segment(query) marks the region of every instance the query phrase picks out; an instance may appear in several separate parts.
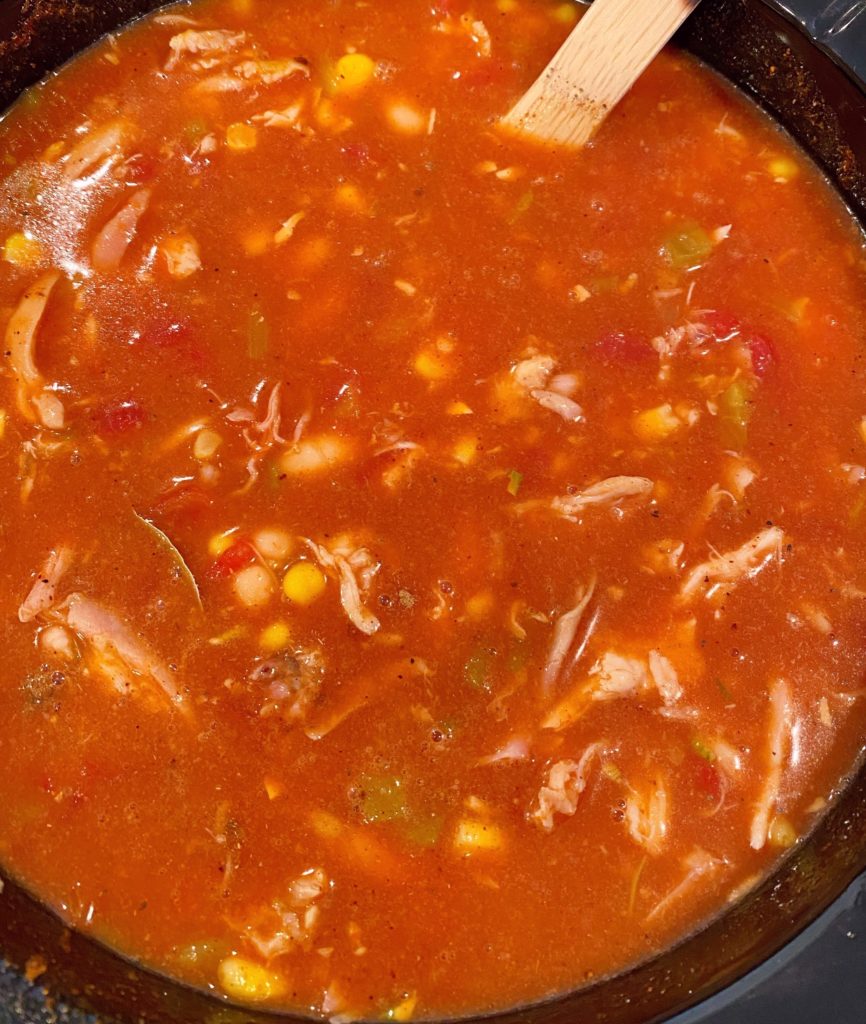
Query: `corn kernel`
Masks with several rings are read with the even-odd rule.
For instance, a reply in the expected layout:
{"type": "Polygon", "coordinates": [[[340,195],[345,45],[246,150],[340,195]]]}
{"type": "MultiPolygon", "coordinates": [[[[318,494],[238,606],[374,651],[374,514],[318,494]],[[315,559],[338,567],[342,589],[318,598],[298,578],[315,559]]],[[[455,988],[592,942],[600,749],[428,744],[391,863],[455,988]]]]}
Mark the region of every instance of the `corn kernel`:
{"type": "Polygon", "coordinates": [[[364,53],[351,53],[340,57],[336,64],[335,73],[335,85],[336,91],[349,93],[357,91],[366,85],[373,77],[376,66],[374,61],[364,53]]]}
{"type": "Polygon", "coordinates": [[[558,22],[567,25],[571,25],[576,22],[578,14],[577,9],[575,4],[571,2],[565,2],[557,5],[551,12],[551,17],[558,22]]]}
{"type": "Polygon", "coordinates": [[[858,428],[862,440],[866,443],[866,416],[861,418],[858,428]]]}
{"type": "Polygon", "coordinates": [[[663,440],[680,428],[682,424],[678,417],[674,413],[671,404],[667,403],[652,409],[646,410],[633,418],[633,430],[640,440],[646,443],[651,443],[663,440]]]}
{"type": "Polygon", "coordinates": [[[322,595],[327,586],[327,579],[318,567],[309,561],[300,561],[291,566],[286,573],[283,580],[283,590],[285,597],[294,603],[304,606],[310,605],[322,595]]]}
{"type": "Polygon", "coordinates": [[[798,299],[793,301],[790,306],[790,315],[792,320],[798,323],[804,320],[810,301],[809,296],[803,296],[798,299]]]}
{"type": "Polygon", "coordinates": [[[222,443],[222,439],[220,435],[214,431],[207,429],[203,429],[196,436],[193,448],[193,454],[196,459],[200,461],[206,461],[212,458],[216,453],[222,443]]]}
{"type": "Polygon", "coordinates": [[[265,628],[262,632],[259,639],[260,645],[263,650],[270,652],[274,652],[286,649],[289,645],[291,641],[291,633],[288,625],[282,622],[276,622],[265,628]]]}
{"type": "Polygon", "coordinates": [[[482,619],[489,615],[494,606],[494,599],[491,591],[482,591],[469,598],[466,602],[465,608],[467,616],[472,619],[482,619]]]}
{"type": "Polygon", "coordinates": [[[213,558],[217,558],[232,546],[235,541],[233,534],[237,531],[233,529],[225,532],[213,535],[208,542],[208,552],[213,558]]]}
{"type": "Polygon", "coordinates": [[[469,818],[464,818],[458,824],[454,839],[454,845],[458,850],[467,856],[480,851],[493,851],[501,849],[504,843],[504,837],[501,829],[495,824],[483,822],[469,818]]]}
{"type": "Polygon", "coordinates": [[[320,838],[329,839],[339,838],[344,831],[344,827],[336,816],[327,811],[319,810],[315,810],[310,813],[310,822],[314,831],[320,838]]]}
{"type": "Polygon", "coordinates": [[[302,245],[298,245],[293,254],[294,263],[297,268],[306,272],[311,272],[316,270],[324,264],[330,256],[332,251],[332,244],[328,236],[316,236],[302,245]]]}
{"type": "Polygon", "coordinates": [[[249,232],[242,237],[242,243],[245,253],[250,256],[256,256],[261,255],[267,251],[273,239],[273,233],[263,229],[258,229],[249,232]]]}
{"type": "Polygon", "coordinates": [[[8,418],[8,412],[4,409],[0,409],[0,440],[2,440],[5,436],[8,418]]]}
{"type": "Polygon", "coordinates": [[[452,401],[446,408],[446,413],[449,415],[454,416],[473,415],[473,410],[465,402],[459,401],[452,401]]]}
{"type": "Polygon", "coordinates": [[[230,956],[221,961],[218,968],[218,978],[220,986],[227,995],[240,1001],[253,1003],[267,1001],[278,997],[285,993],[286,987],[284,979],[274,972],[247,958],[239,956],[230,956]]]}
{"type": "Polygon", "coordinates": [[[437,382],[445,379],[451,374],[451,368],[436,347],[429,347],[420,351],[416,356],[413,364],[415,372],[420,376],[430,381],[437,382]]]}
{"type": "Polygon", "coordinates": [[[796,843],[798,836],[796,831],[790,820],[784,814],[776,814],[770,822],[768,830],[768,840],[771,846],[782,849],[790,848],[796,843]]]}
{"type": "Polygon", "coordinates": [[[266,777],[263,781],[264,787],[269,800],[273,801],[278,798],[283,794],[285,787],[283,783],[271,777],[266,777]]]}
{"type": "Polygon", "coordinates": [[[335,192],[335,203],[342,208],[351,212],[359,213],[363,213],[367,211],[367,203],[361,191],[354,185],[350,183],[344,183],[339,185],[335,192]]]}
{"type": "Polygon", "coordinates": [[[404,279],[394,279],[394,285],[397,290],[408,297],[414,297],[417,293],[417,286],[404,279]]]}
{"type": "Polygon", "coordinates": [[[239,15],[245,16],[251,13],[253,5],[252,0],[232,0],[232,8],[235,13],[239,15]]]}
{"type": "Polygon", "coordinates": [[[45,162],[51,163],[57,160],[62,154],[65,148],[64,142],[60,141],[55,141],[46,148],[42,155],[41,159],[45,162]]]}
{"type": "Polygon", "coordinates": [[[780,183],[785,183],[791,180],[797,176],[799,172],[798,166],[792,159],[785,157],[778,157],[769,161],[767,167],[774,180],[780,183]]]}
{"type": "Polygon", "coordinates": [[[401,1002],[392,1008],[387,1015],[388,1020],[400,1022],[407,1022],[412,1020],[418,1000],[417,993],[413,993],[404,998],[401,1002]]]}
{"type": "Polygon", "coordinates": [[[38,263],[42,255],[42,247],[38,241],[23,233],[18,232],[11,235],[6,239],[3,249],[3,260],[19,267],[26,268],[38,263]]]}
{"type": "Polygon", "coordinates": [[[229,148],[237,152],[244,152],[252,150],[256,148],[258,139],[258,132],[255,127],[241,122],[237,122],[229,126],[226,131],[226,141],[229,148]]]}
{"type": "Polygon", "coordinates": [[[452,453],[454,458],[463,465],[469,465],[476,460],[478,452],[478,441],[477,437],[466,437],[459,440],[455,445],[452,453]]]}
{"type": "Polygon", "coordinates": [[[497,0],[496,6],[500,13],[507,14],[514,12],[518,8],[518,4],[517,0],[497,0]]]}

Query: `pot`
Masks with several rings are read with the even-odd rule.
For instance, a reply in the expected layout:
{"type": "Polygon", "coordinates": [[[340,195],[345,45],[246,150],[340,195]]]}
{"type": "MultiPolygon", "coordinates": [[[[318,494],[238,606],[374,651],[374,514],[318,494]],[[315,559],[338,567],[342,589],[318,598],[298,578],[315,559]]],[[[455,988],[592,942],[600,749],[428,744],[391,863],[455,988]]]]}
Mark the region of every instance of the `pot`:
{"type": "MultiPolygon", "coordinates": [[[[857,772],[813,832],[760,887],[676,947],[615,977],[535,1006],[505,1012],[488,1019],[500,1024],[644,1024],[665,1020],[716,993],[777,952],[828,907],[866,866],[866,767],[857,772]]],[[[680,34],[679,42],[758,100],[823,167],[856,216],[866,225],[866,0],[705,0],[680,34]]],[[[0,900],[0,951],[8,963],[0,966],[0,1022],[90,1024],[94,1012],[107,1024],[172,1024],[206,1021],[210,1024],[261,1024],[275,1018],[266,1012],[237,1009],[136,966],[83,935],[69,931],[58,918],[8,878],[0,900]],[[26,979],[39,971],[38,988],[26,979]]],[[[164,2],[160,0],[4,0],[0,7],[0,110],[6,107],[26,87],[110,30],[164,2]]]]}

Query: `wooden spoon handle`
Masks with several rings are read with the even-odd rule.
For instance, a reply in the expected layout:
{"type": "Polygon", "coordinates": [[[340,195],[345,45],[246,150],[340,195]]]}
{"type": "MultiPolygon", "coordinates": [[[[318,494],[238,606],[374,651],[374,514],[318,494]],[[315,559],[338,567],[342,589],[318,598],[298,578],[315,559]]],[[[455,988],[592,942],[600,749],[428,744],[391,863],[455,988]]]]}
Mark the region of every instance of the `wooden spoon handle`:
{"type": "Polygon", "coordinates": [[[630,88],[700,0],[596,0],[575,27],[544,71],[500,123],[511,130],[531,136],[541,142],[550,142],[578,148],[586,144],[609,113],[630,88]]]}

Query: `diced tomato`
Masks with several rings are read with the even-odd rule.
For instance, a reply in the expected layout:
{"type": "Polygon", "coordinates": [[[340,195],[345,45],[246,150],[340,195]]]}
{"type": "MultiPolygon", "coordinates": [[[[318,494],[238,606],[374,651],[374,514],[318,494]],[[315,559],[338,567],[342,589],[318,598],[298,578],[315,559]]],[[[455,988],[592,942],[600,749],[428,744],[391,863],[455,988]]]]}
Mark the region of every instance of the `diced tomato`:
{"type": "Polygon", "coordinates": [[[697,755],[693,755],[691,759],[695,786],[698,792],[715,802],[721,799],[722,793],[722,780],[719,770],[715,764],[697,755]]]}
{"type": "Polygon", "coordinates": [[[605,363],[620,365],[641,363],[653,355],[653,349],[645,338],[633,332],[611,332],[604,335],[597,340],[594,347],[596,352],[605,363]]]}
{"type": "Polygon", "coordinates": [[[208,578],[216,580],[226,579],[245,567],[253,563],[256,559],[256,552],[249,543],[240,539],[219,556],[207,572],[208,578]]]}
{"type": "Polygon", "coordinates": [[[179,355],[200,369],[204,364],[205,358],[199,335],[194,325],[186,318],[173,316],[168,313],[164,315],[158,315],[149,321],[139,333],[136,343],[143,353],[145,350],[156,353],[169,352],[179,355]]]}
{"type": "Polygon", "coordinates": [[[731,314],[723,311],[709,310],[700,315],[701,322],[705,324],[717,341],[727,341],[740,334],[741,328],[739,320],[731,314]]]}
{"type": "Polygon", "coordinates": [[[753,333],[749,335],[747,343],[750,352],[753,370],[758,377],[765,377],[777,362],[777,350],[771,339],[762,334],[753,333]]]}
{"type": "Polygon", "coordinates": [[[112,435],[125,433],[139,428],[146,422],[148,415],[142,406],[133,399],[126,399],[117,402],[111,403],[103,407],[95,413],[96,428],[99,433],[112,435]]]}
{"type": "Polygon", "coordinates": [[[155,176],[158,168],[158,164],[154,157],[148,154],[138,153],[129,158],[125,165],[125,176],[127,181],[139,184],[152,180],[155,176]]]}

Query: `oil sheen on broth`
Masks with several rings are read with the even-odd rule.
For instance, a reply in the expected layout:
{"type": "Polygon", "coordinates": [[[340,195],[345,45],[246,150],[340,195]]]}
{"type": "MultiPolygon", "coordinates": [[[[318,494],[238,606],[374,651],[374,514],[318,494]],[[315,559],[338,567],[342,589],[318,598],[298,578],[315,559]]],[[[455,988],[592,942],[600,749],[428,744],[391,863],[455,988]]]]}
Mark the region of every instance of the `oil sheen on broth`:
{"type": "Polygon", "coordinates": [[[339,1017],[410,1018],[499,1007],[569,988],[659,951],[741,893],[810,828],[856,759],[864,726],[866,451],[864,247],[851,219],[813,167],[749,104],[682,54],[663,54],[583,154],[547,153],[499,136],[493,124],[542,67],[577,17],[572,4],[522,0],[375,2],[215,0],[169,9],[106,41],[22,100],[3,122],[0,291],[5,339],[2,382],[2,684],[0,706],[0,857],[72,924],[155,967],[230,998],[339,1017]]]}

